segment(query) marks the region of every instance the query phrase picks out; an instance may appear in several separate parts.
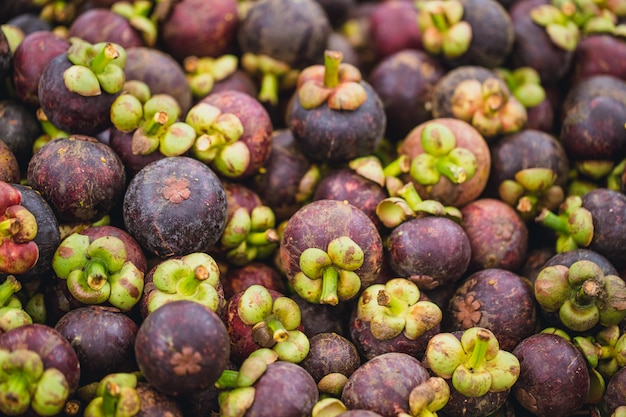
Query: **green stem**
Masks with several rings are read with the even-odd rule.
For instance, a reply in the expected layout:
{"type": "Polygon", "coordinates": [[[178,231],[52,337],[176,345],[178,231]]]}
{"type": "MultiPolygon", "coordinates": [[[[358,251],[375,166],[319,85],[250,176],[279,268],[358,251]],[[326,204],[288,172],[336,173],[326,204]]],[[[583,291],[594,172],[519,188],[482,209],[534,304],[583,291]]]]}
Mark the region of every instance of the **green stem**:
{"type": "Polygon", "coordinates": [[[423,202],[423,200],[415,188],[414,183],[410,182],[398,190],[398,195],[403,198],[414,212],[418,210],[419,204],[423,202]]]}
{"type": "Polygon", "coordinates": [[[401,155],[383,168],[383,172],[386,177],[397,177],[404,173],[409,172],[410,166],[410,157],[407,155],[401,155]]]}
{"type": "Polygon", "coordinates": [[[468,362],[468,367],[473,370],[475,369],[479,369],[482,367],[486,360],[485,356],[488,348],[489,337],[481,332],[477,332],[476,338],[473,350],[468,362]]]}
{"type": "Polygon", "coordinates": [[[246,239],[247,243],[252,245],[261,246],[269,244],[278,242],[278,235],[274,229],[269,229],[264,231],[258,232],[253,232],[249,233],[246,239]]]}
{"type": "Polygon", "coordinates": [[[117,409],[117,405],[119,397],[115,394],[119,392],[119,387],[115,384],[111,382],[107,382],[106,386],[103,393],[102,399],[102,409],[104,417],[115,417],[117,409]]]}
{"type": "Polygon", "coordinates": [[[168,116],[166,112],[160,111],[156,112],[152,118],[145,120],[142,126],[143,131],[146,136],[154,136],[159,130],[168,120],[168,116]]]}
{"type": "Polygon", "coordinates": [[[93,59],[90,63],[90,67],[93,72],[97,74],[103,72],[105,68],[110,62],[119,57],[119,53],[115,47],[112,43],[107,43],[103,48],[93,59]]]}
{"type": "Polygon", "coordinates": [[[21,283],[12,275],[8,275],[6,279],[0,286],[0,307],[4,307],[12,296],[21,290],[21,283]]]}
{"type": "Polygon", "coordinates": [[[592,280],[586,280],[580,288],[576,292],[573,300],[576,306],[583,308],[592,306],[593,305],[601,290],[600,286],[596,281],[592,280]]]}
{"type": "Polygon", "coordinates": [[[324,271],[322,279],[322,288],[320,298],[320,303],[324,304],[337,305],[339,301],[337,292],[338,286],[339,275],[337,270],[333,267],[327,267],[324,271]]]}
{"type": "Polygon", "coordinates": [[[452,162],[446,157],[440,157],[442,158],[437,158],[436,165],[437,170],[443,175],[447,177],[450,181],[456,184],[461,184],[467,180],[467,174],[464,168],[452,162]]]}
{"type": "Polygon", "coordinates": [[[237,387],[237,383],[239,371],[226,369],[222,373],[218,379],[215,383],[215,387],[219,389],[233,389],[237,387]]]}
{"type": "Polygon", "coordinates": [[[277,105],[279,100],[278,97],[278,87],[279,85],[278,76],[272,73],[264,73],[261,80],[258,97],[261,102],[267,102],[273,105],[277,105]]]}
{"type": "Polygon", "coordinates": [[[406,311],[407,305],[406,303],[397,297],[385,290],[379,290],[377,297],[377,301],[378,305],[386,307],[390,315],[397,316],[401,314],[406,311]]]}
{"type": "Polygon", "coordinates": [[[324,57],[324,64],[325,68],[324,77],[324,86],[328,88],[335,88],[339,83],[339,67],[343,57],[342,53],[338,51],[326,51],[324,57]]]}
{"type": "Polygon", "coordinates": [[[273,338],[277,343],[282,342],[288,339],[289,335],[287,330],[281,321],[275,317],[271,316],[266,319],[266,324],[268,329],[272,332],[273,338]]]}
{"type": "Polygon", "coordinates": [[[0,385],[1,391],[3,392],[0,397],[6,405],[0,408],[9,411],[19,411],[12,415],[20,415],[27,411],[30,405],[32,388],[29,383],[29,377],[22,372],[10,374],[6,382],[0,385]]]}
{"type": "Polygon", "coordinates": [[[544,209],[537,219],[542,225],[547,227],[555,231],[566,235],[569,234],[569,224],[567,220],[561,217],[546,209],[544,209]]]}
{"type": "Polygon", "coordinates": [[[198,278],[195,274],[190,274],[185,276],[178,281],[177,287],[177,291],[181,294],[185,296],[190,296],[194,294],[197,290],[202,281],[202,280],[198,278]]]}
{"type": "Polygon", "coordinates": [[[446,20],[445,16],[442,12],[438,12],[436,13],[431,13],[432,20],[434,25],[440,33],[444,33],[448,28],[449,26],[446,20]]]}
{"type": "Polygon", "coordinates": [[[103,287],[107,280],[107,269],[105,265],[98,261],[93,260],[87,264],[85,268],[85,275],[87,279],[87,283],[90,288],[94,290],[99,290],[103,287]]]}

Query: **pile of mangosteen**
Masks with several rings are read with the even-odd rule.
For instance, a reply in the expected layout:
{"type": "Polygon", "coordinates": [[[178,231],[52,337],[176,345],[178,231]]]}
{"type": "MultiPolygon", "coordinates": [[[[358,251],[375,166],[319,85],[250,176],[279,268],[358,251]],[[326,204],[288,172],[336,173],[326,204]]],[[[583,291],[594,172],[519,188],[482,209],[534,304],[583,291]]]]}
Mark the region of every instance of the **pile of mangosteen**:
{"type": "Polygon", "coordinates": [[[0,416],[55,417],[336,417],[570,417],[626,417],[626,2],[615,0],[12,0],[0,2],[0,416]]]}

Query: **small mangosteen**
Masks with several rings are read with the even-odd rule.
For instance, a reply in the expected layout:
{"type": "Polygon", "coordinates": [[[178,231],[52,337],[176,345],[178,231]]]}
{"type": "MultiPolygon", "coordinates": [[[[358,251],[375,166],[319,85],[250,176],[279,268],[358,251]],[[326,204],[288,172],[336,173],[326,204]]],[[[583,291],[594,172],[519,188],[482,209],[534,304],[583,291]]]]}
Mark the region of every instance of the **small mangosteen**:
{"type": "Polygon", "coordinates": [[[265,287],[282,293],[286,293],[286,283],[284,277],[274,266],[258,261],[254,261],[242,266],[229,266],[225,272],[220,277],[220,281],[224,290],[224,295],[227,300],[237,293],[244,290],[250,286],[255,284],[259,284],[265,287]]]}
{"type": "Polygon", "coordinates": [[[373,7],[369,19],[369,30],[368,37],[372,48],[378,60],[382,60],[393,54],[403,50],[422,50],[422,32],[417,24],[418,18],[418,9],[412,2],[402,1],[385,2],[377,2],[373,7]]]}
{"type": "Polygon", "coordinates": [[[149,383],[164,394],[174,396],[183,394],[187,395],[207,389],[216,382],[227,366],[230,349],[228,333],[221,319],[215,313],[196,302],[183,300],[167,303],[150,314],[141,324],[137,333],[135,343],[135,354],[140,371],[149,383]]]}

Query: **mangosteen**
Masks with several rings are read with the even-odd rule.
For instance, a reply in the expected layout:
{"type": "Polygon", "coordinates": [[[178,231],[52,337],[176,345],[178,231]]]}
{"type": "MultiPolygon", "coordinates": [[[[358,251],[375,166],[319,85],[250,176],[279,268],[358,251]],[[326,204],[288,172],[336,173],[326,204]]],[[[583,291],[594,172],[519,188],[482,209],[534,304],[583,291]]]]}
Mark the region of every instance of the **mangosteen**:
{"type": "Polygon", "coordinates": [[[59,129],[73,134],[92,135],[99,134],[111,126],[109,109],[116,96],[121,92],[125,80],[124,69],[126,61],[126,52],[122,46],[107,42],[93,44],[73,37],[65,54],[61,54],[51,59],[45,68],[40,78],[38,92],[40,106],[50,122],[59,129]]]}
{"type": "Polygon", "coordinates": [[[29,160],[27,176],[28,183],[47,200],[60,221],[72,222],[79,221],[94,221],[109,213],[121,200],[126,186],[126,176],[124,166],[115,152],[108,146],[100,142],[94,137],[82,135],[72,135],[66,138],[59,138],[47,143],[29,160]]]}
{"type": "Polygon", "coordinates": [[[521,406],[535,415],[541,417],[563,417],[571,415],[583,407],[590,387],[590,379],[586,361],[583,355],[571,342],[556,334],[538,333],[530,336],[521,341],[512,352],[519,360],[521,369],[519,378],[512,389],[512,393],[521,406]]]}
{"type": "Polygon", "coordinates": [[[376,227],[363,211],[348,203],[335,200],[316,200],[304,206],[290,217],[282,233],[279,251],[282,266],[288,279],[296,292],[303,298],[311,302],[335,305],[353,298],[376,279],[382,267],[383,255],[382,239],[376,227]]]}
{"type": "Polygon", "coordinates": [[[464,228],[454,221],[444,217],[430,216],[425,216],[409,220],[404,222],[392,230],[385,240],[385,249],[391,267],[398,276],[404,277],[417,284],[420,289],[431,290],[442,285],[453,285],[465,274],[473,255],[471,249],[471,241],[470,237],[464,228]]]}
{"type": "Polygon", "coordinates": [[[228,363],[230,348],[228,333],[221,319],[212,311],[196,302],[182,300],[168,303],[153,312],[141,323],[135,339],[135,354],[140,371],[149,383],[164,394],[174,396],[183,394],[187,395],[207,389],[216,382],[228,363]]]}
{"type": "Polygon", "coordinates": [[[324,65],[315,65],[305,68],[298,77],[297,87],[288,109],[287,124],[304,153],[314,160],[334,164],[340,163],[371,154],[377,149],[382,140],[386,127],[386,117],[382,103],[376,91],[363,79],[360,70],[349,64],[341,64],[342,56],[340,52],[327,50],[324,54],[324,65]]]}
{"type": "Polygon", "coordinates": [[[177,255],[181,256],[193,252],[207,250],[217,242],[225,227],[227,208],[225,191],[217,175],[204,163],[188,157],[181,156],[164,158],[148,164],[133,177],[126,190],[123,203],[123,218],[126,229],[148,252],[161,257],[177,255]]]}
{"type": "Polygon", "coordinates": [[[461,207],[477,198],[486,187],[491,167],[491,159],[489,147],[484,137],[471,124],[455,118],[435,118],[419,125],[411,130],[398,149],[399,155],[407,155],[411,160],[409,173],[405,175],[414,185],[421,198],[439,201],[445,206],[461,207]]]}
{"type": "Polygon", "coordinates": [[[42,134],[42,127],[33,111],[25,104],[14,99],[5,99],[0,101],[0,113],[2,116],[0,119],[0,138],[11,150],[24,174],[27,166],[33,154],[33,146],[36,139],[42,134]]]}
{"type": "Polygon", "coordinates": [[[497,337],[501,348],[509,352],[520,342],[535,332],[537,323],[537,306],[532,287],[525,279],[513,272],[507,270],[495,268],[487,268],[475,272],[460,282],[445,311],[442,327],[449,331],[464,330],[474,327],[483,327],[489,330],[497,337]]]}
{"type": "Polygon", "coordinates": [[[283,275],[274,266],[258,261],[254,261],[242,266],[229,266],[227,270],[220,277],[220,281],[224,290],[224,295],[227,300],[237,293],[244,290],[252,285],[259,284],[265,287],[282,293],[286,293],[286,283],[283,275]]]}
{"type": "Polygon", "coordinates": [[[0,181],[11,183],[19,183],[21,177],[21,173],[20,168],[13,152],[6,144],[4,141],[0,140],[0,181]]]}
{"type": "Polygon", "coordinates": [[[375,4],[369,17],[369,28],[368,37],[372,49],[379,61],[384,59],[395,53],[405,50],[422,50],[422,33],[419,26],[416,23],[418,19],[418,7],[411,2],[401,1],[395,1],[393,2],[380,2],[375,4]]]}
{"type": "Polygon", "coordinates": [[[81,384],[98,381],[110,373],[119,372],[131,372],[136,370],[134,354],[134,345],[138,327],[136,323],[127,315],[114,307],[94,306],[87,306],[74,309],[62,316],[53,328],[66,338],[76,352],[81,368],[81,384]]]}

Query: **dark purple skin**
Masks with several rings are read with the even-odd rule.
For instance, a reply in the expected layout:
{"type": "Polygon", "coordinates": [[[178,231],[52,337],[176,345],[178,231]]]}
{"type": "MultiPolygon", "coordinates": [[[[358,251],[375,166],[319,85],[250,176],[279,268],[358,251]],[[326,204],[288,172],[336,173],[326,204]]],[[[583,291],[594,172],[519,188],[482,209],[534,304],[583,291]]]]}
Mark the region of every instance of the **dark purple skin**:
{"type": "Polygon", "coordinates": [[[320,181],[316,188],[313,196],[313,200],[329,199],[333,200],[346,201],[360,209],[372,220],[378,230],[382,231],[384,227],[376,213],[376,207],[382,200],[388,197],[386,190],[379,185],[369,180],[350,169],[346,168],[340,168],[329,173],[320,181]]]}
{"type": "Polygon", "coordinates": [[[160,392],[148,383],[143,382],[139,382],[136,388],[136,392],[139,394],[141,405],[139,412],[134,417],[150,417],[158,415],[173,417],[183,417],[185,416],[180,405],[179,405],[175,399],[160,392]]]}
{"type": "Polygon", "coordinates": [[[68,29],[68,37],[78,37],[92,44],[103,42],[113,42],[125,48],[133,47],[146,46],[139,32],[133,28],[128,19],[118,14],[107,8],[93,8],[80,13],[72,22],[68,29]]]}
{"type": "Polygon", "coordinates": [[[476,271],[486,268],[500,268],[512,271],[517,271],[525,260],[528,248],[529,234],[528,227],[516,210],[501,200],[492,198],[480,198],[469,203],[461,208],[462,220],[462,225],[468,237],[471,248],[471,259],[469,264],[468,271],[476,271]]]}
{"type": "MultiPolygon", "coordinates": [[[[390,339],[382,340],[376,338],[371,331],[369,322],[359,319],[357,315],[358,311],[358,303],[353,306],[348,329],[349,335],[363,360],[370,360],[380,355],[391,352],[408,354],[413,357],[422,359],[429,341],[432,337],[440,332],[441,326],[438,324],[415,339],[409,339],[402,333],[390,339]]],[[[420,301],[431,301],[423,292],[420,296],[420,301]]]]}
{"type": "Polygon", "coordinates": [[[550,4],[550,0],[515,0],[509,7],[509,14],[512,21],[515,37],[513,49],[509,55],[511,68],[529,66],[537,70],[543,83],[547,85],[555,84],[567,74],[572,65],[574,53],[560,48],[552,43],[544,28],[534,23],[530,15],[530,11],[539,5],[550,4]]]}
{"type": "Polygon", "coordinates": [[[25,36],[16,49],[13,56],[13,71],[12,78],[14,87],[15,97],[22,102],[34,107],[39,106],[39,99],[38,92],[39,80],[47,64],[55,57],[66,52],[70,45],[67,39],[60,36],[51,31],[37,31],[25,36]]]}
{"type": "Polygon", "coordinates": [[[228,214],[227,221],[229,221],[234,212],[239,208],[242,207],[246,208],[249,213],[256,207],[262,205],[260,197],[251,189],[241,183],[223,180],[222,182],[226,195],[228,210],[228,214]]]}
{"type": "Polygon", "coordinates": [[[20,168],[16,158],[12,151],[5,142],[0,139],[0,180],[9,183],[19,183],[21,176],[20,168]]]}
{"type": "Polygon", "coordinates": [[[342,393],[341,399],[348,409],[363,409],[372,411],[385,416],[395,416],[400,412],[409,413],[409,395],[413,388],[427,381],[429,377],[428,371],[420,361],[412,356],[402,353],[391,352],[377,356],[361,365],[350,377],[342,393]]]}
{"type": "Polygon", "coordinates": [[[626,231],[623,224],[626,220],[626,197],[623,193],[605,188],[598,188],[588,192],[582,196],[583,207],[590,211],[592,215],[594,228],[593,237],[588,249],[598,252],[604,256],[619,270],[626,266],[626,231]]]}
{"type": "Polygon", "coordinates": [[[35,13],[30,13],[26,12],[28,13],[23,13],[12,18],[5,23],[16,27],[20,29],[26,35],[30,34],[37,31],[52,31],[53,28],[51,22],[45,20],[35,13]]]}
{"type": "Polygon", "coordinates": [[[258,55],[265,54],[294,68],[301,69],[322,61],[327,42],[332,29],[325,11],[316,0],[263,0],[253,4],[240,24],[237,31],[237,41],[242,52],[258,55]]]}
{"type": "Polygon", "coordinates": [[[60,221],[72,222],[81,221],[87,222],[97,220],[109,212],[121,201],[125,191],[126,177],[123,163],[112,149],[91,136],[79,135],[72,135],[67,138],[59,138],[47,143],[32,157],[28,165],[27,174],[28,184],[41,194],[48,202],[60,221]]]}
{"type": "Polygon", "coordinates": [[[608,34],[596,33],[598,34],[588,34],[581,39],[576,49],[573,60],[572,69],[569,80],[569,84],[574,84],[590,76],[603,74],[608,75],[612,75],[623,80],[626,79],[626,43],[622,38],[608,34]]]}
{"type": "Polygon", "coordinates": [[[227,211],[226,194],[220,180],[214,172],[204,164],[192,158],[181,156],[161,159],[146,166],[133,177],[126,190],[123,203],[123,220],[127,231],[137,240],[147,253],[162,257],[186,254],[197,251],[206,251],[216,243],[225,228],[227,211]]]}
{"type": "Polygon", "coordinates": [[[283,293],[287,292],[285,279],[275,267],[258,261],[254,261],[243,266],[229,266],[225,273],[220,274],[220,281],[223,287],[224,295],[227,300],[235,294],[246,289],[251,286],[257,284],[276,291],[283,293]]]}
{"type": "Polygon", "coordinates": [[[42,278],[53,272],[51,262],[55,252],[60,242],[60,234],[58,221],[52,209],[48,203],[39,193],[29,186],[20,184],[12,185],[21,192],[22,198],[21,205],[28,209],[35,217],[37,221],[37,234],[34,240],[38,247],[39,251],[39,258],[37,262],[30,270],[23,274],[15,275],[18,280],[23,283],[34,281],[38,278],[42,278]]]}
{"type": "Polygon", "coordinates": [[[369,155],[375,151],[382,140],[386,127],[386,116],[381,99],[371,85],[365,81],[359,82],[365,89],[367,98],[359,108],[353,111],[341,111],[330,109],[326,103],[312,109],[304,109],[295,95],[289,106],[287,117],[287,125],[291,129],[303,152],[313,160],[335,164],[339,164],[363,156],[369,155]]]}
{"type": "Polygon", "coordinates": [[[391,268],[399,277],[405,277],[417,284],[420,289],[433,289],[443,285],[454,285],[467,270],[472,256],[471,249],[471,242],[467,233],[459,224],[452,220],[444,217],[430,216],[423,216],[406,221],[393,229],[387,238],[385,244],[386,252],[391,268]]]}
{"type": "Polygon", "coordinates": [[[140,325],[135,341],[135,354],[139,368],[148,383],[164,394],[174,396],[183,394],[188,395],[205,390],[214,384],[228,364],[230,349],[228,333],[220,317],[210,310],[195,302],[182,300],[168,303],[153,311],[140,325]]]}
{"type": "Polygon", "coordinates": [[[372,47],[379,61],[391,55],[403,50],[423,50],[422,43],[422,35],[417,23],[418,17],[417,7],[410,2],[400,1],[385,1],[381,2],[377,2],[372,11],[370,16],[368,37],[372,47]]]}
{"type": "Polygon", "coordinates": [[[259,172],[251,178],[250,187],[258,193],[264,204],[272,208],[278,222],[286,220],[302,206],[305,202],[297,200],[300,183],[306,173],[311,168],[312,163],[309,159],[301,150],[297,144],[290,130],[286,129],[280,129],[273,132],[272,145],[269,157],[264,166],[264,170],[259,172]]]}
{"type": "Polygon", "coordinates": [[[473,65],[491,68],[502,66],[513,48],[515,35],[511,19],[507,10],[497,0],[461,0],[460,2],[463,6],[463,21],[469,23],[472,28],[471,40],[467,51],[458,57],[449,59],[444,56],[443,60],[449,67],[457,67],[467,65],[473,65]]]}
{"type": "MultiPolygon", "coordinates": [[[[52,368],[56,368],[64,374],[71,394],[78,388],[81,371],[78,357],[68,341],[55,329],[46,325],[40,324],[28,324],[8,331],[0,335],[0,349],[6,349],[10,351],[18,349],[28,349],[38,354],[42,360],[44,365],[44,369],[52,368]]],[[[34,411],[32,415],[38,415],[34,411]]]]}
{"type": "Polygon", "coordinates": [[[445,69],[441,61],[423,51],[412,49],[407,49],[399,51],[380,60],[369,74],[367,80],[378,94],[383,104],[387,118],[386,137],[392,141],[400,141],[416,126],[428,120],[432,117],[427,105],[431,97],[434,86],[445,73],[445,69]]]}
{"type": "MultiPolygon", "coordinates": [[[[623,95],[626,90],[626,81],[620,80],[614,77],[608,86],[602,87],[599,82],[595,82],[589,77],[580,84],[578,89],[571,89],[564,101],[563,116],[559,138],[571,162],[594,160],[619,161],[626,152],[626,137],[622,116],[626,110],[626,100],[623,95]]],[[[601,80],[606,80],[609,75],[600,75],[601,80]]]]}
{"type": "Polygon", "coordinates": [[[12,65],[12,54],[10,46],[8,40],[3,32],[0,36],[0,77],[5,78],[10,72],[12,65]]]}
{"type": "Polygon", "coordinates": [[[355,0],[316,0],[322,7],[326,13],[328,17],[330,23],[333,28],[338,28],[348,19],[349,15],[358,2],[355,0]]]}
{"type": "Polygon", "coordinates": [[[491,148],[491,171],[486,193],[494,197],[498,197],[498,188],[504,180],[515,178],[516,173],[524,169],[533,168],[549,168],[557,174],[555,185],[561,186],[565,192],[569,173],[569,162],[564,147],[555,135],[539,130],[526,128],[520,131],[503,136],[491,148]]]}
{"type": "Polygon", "coordinates": [[[51,59],[45,68],[40,79],[38,91],[40,106],[50,122],[58,128],[71,134],[78,134],[94,136],[112,126],[109,113],[109,109],[119,93],[111,94],[104,91],[99,95],[93,96],[82,96],[66,89],[62,73],[73,65],[65,54],[61,54],[51,59]]]}
{"type": "Polygon", "coordinates": [[[626,368],[622,367],[614,374],[611,377],[608,381],[602,399],[601,406],[608,416],[612,415],[618,407],[622,407],[626,405],[624,401],[624,393],[626,389],[626,368]]]}
{"type": "Polygon", "coordinates": [[[321,333],[314,336],[309,339],[310,345],[309,352],[305,359],[299,363],[314,379],[318,384],[323,377],[332,373],[338,373],[348,377],[362,364],[357,350],[354,344],[348,339],[335,333],[321,333]]]}
{"type": "Polygon", "coordinates": [[[136,80],[144,82],[149,86],[152,95],[163,93],[168,94],[175,98],[181,108],[181,114],[185,114],[191,107],[193,102],[193,98],[190,86],[186,79],[185,71],[179,62],[175,60],[173,56],[163,50],[141,46],[126,48],[127,58],[124,72],[127,80],[136,80]]]}
{"type": "Polygon", "coordinates": [[[269,364],[266,371],[253,385],[255,389],[254,401],[245,414],[246,417],[273,417],[277,416],[292,417],[305,417],[310,416],[314,405],[319,399],[318,388],[310,374],[297,364],[283,361],[279,361],[269,364]]]}
{"type": "Polygon", "coordinates": [[[512,388],[511,392],[522,406],[538,417],[563,417],[571,415],[584,405],[590,385],[590,380],[586,360],[579,350],[569,341],[555,334],[537,333],[521,341],[512,352],[519,359],[521,370],[519,378],[512,388]]]}
{"type": "Polygon", "coordinates": [[[316,304],[306,301],[297,294],[289,295],[298,305],[300,309],[301,319],[305,334],[310,338],[321,333],[335,333],[345,337],[348,335],[345,330],[348,313],[350,306],[341,304],[335,306],[324,304],[316,304]]]}
{"type": "Polygon", "coordinates": [[[557,116],[551,101],[546,97],[542,102],[535,106],[526,108],[527,112],[527,121],[525,125],[525,129],[530,129],[539,130],[548,133],[554,133],[555,129],[555,121],[557,116]]]}
{"type": "Polygon", "coordinates": [[[132,372],[136,370],[134,354],[134,343],[139,326],[127,315],[114,307],[94,306],[86,306],[69,311],[55,324],[55,329],[66,338],[76,352],[80,363],[81,373],[81,384],[98,381],[110,373],[119,372],[132,372]]]}
{"type": "Polygon", "coordinates": [[[0,101],[0,113],[2,116],[0,119],[0,137],[12,151],[20,167],[25,175],[26,168],[33,153],[33,145],[35,141],[42,133],[42,128],[34,112],[26,105],[14,99],[5,99],[0,101]]]}
{"type": "Polygon", "coordinates": [[[353,271],[360,277],[362,290],[376,279],[381,269],[383,260],[383,249],[382,240],[375,226],[363,211],[348,203],[344,203],[336,200],[316,200],[306,205],[292,215],[283,231],[279,252],[280,259],[288,279],[292,279],[300,271],[299,260],[303,251],[309,248],[319,248],[326,250],[330,241],[341,236],[348,236],[364,251],[364,261],[360,268],[353,271]]]}
{"type": "Polygon", "coordinates": [[[117,154],[123,162],[130,177],[134,176],[137,172],[150,163],[166,157],[158,149],[148,155],[144,155],[133,153],[132,148],[132,136],[135,131],[127,132],[122,132],[113,126],[109,130],[109,145],[117,154]]]}
{"type": "Polygon", "coordinates": [[[442,327],[448,331],[465,330],[472,327],[483,327],[491,330],[499,341],[500,349],[511,351],[521,341],[535,332],[537,321],[536,305],[533,289],[529,283],[519,275],[507,270],[495,268],[489,268],[475,272],[460,282],[445,312],[442,327]]]}
{"type": "Polygon", "coordinates": [[[159,37],[163,50],[169,53],[176,59],[181,62],[185,57],[193,55],[200,57],[218,57],[227,53],[232,52],[239,23],[236,0],[215,0],[208,2],[201,0],[183,0],[173,4],[169,12],[159,24],[159,37]]]}
{"type": "Polygon", "coordinates": [[[241,179],[249,177],[256,173],[265,163],[269,157],[272,144],[272,137],[273,125],[268,112],[258,100],[254,97],[242,92],[234,90],[228,90],[220,92],[212,93],[200,101],[216,107],[223,113],[231,113],[238,117],[244,127],[243,134],[238,140],[246,145],[250,153],[250,162],[248,168],[241,174],[236,177],[236,179],[241,179]]]}

